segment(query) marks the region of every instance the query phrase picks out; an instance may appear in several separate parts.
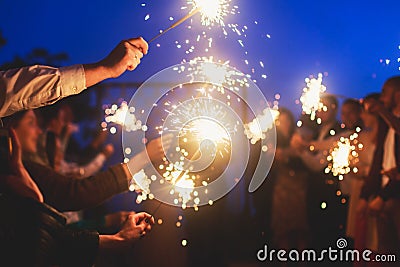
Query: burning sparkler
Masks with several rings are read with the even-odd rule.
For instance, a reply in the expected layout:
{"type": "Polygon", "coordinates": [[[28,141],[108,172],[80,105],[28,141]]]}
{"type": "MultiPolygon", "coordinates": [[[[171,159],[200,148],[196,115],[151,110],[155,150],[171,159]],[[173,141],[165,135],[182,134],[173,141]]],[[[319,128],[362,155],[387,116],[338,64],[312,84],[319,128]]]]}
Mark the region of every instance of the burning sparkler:
{"type": "Polygon", "coordinates": [[[269,130],[272,129],[275,123],[275,122],[279,115],[279,111],[277,109],[273,109],[267,108],[268,109],[264,109],[263,114],[259,115],[251,122],[245,125],[244,124],[245,130],[244,132],[248,139],[252,142],[250,143],[255,144],[258,140],[267,138],[265,133],[269,130]]]}
{"type": "Polygon", "coordinates": [[[303,90],[303,94],[300,98],[302,105],[302,109],[306,114],[310,115],[311,120],[315,120],[316,112],[326,108],[322,102],[320,97],[322,93],[326,92],[326,87],[322,83],[322,77],[323,77],[322,73],[318,73],[318,78],[305,78],[306,86],[303,90]]]}
{"type": "MultiPolygon", "coordinates": [[[[335,176],[339,176],[339,180],[343,180],[343,175],[350,173],[352,170],[355,174],[359,171],[355,165],[356,165],[358,161],[358,151],[362,149],[363,145],[357,140],[358,133],[353,133],[349,138],[341,137],[339,141],[337,141],[335,147],[332,148],[328,157],[327,158],[328,162],[329,162],[327,167],[325,170],[325,174],[330,172],[335,176]]],[[[358,127],[358,132],[360,131],[358,127]]]]}
{"type": "Polygon", "coordinates": [[[223,18],[228,14],[228,10],[229,4],[231,0],[189,0],[188,4],[193,6],[190,12],[185,16],[160,33],[149,41],[149,44],[167,32],[174,28],[178,26],[190,18],[199,13],[201,14],[201,21],[203,25],[207,26],[211,26],[215,23],[222,25],[224,25],[223,18]]]}
{"type": "MultiPolygon", "coordinates": [[[[123,101],[119,107],[115,104],[111,105],[111,107],[104,110],[105,116],[105,121],[101,125],[103,129],[106,129],[109,124],[121,125],[125,131],[130,132],[140,130],[147,131],[147,126],[142,124],[142,121],[137,119],[135,115],[135,107],[128,107],[127,101],[123,101]]],[[[116,128],[110,128],[110,133],[115,134],[116,132],[116,128]]]]}
{"type": "MultiPolygon", "coordinates": [[[[131,133],[123,132],[123,148],[133,147],[154,134],[171,134],[175,137],[172,142],[172,147],[159,162],[151,164],[148,168],[153,168],[155,179],[151,179],[150,189],[156,199],[174,205],[178,205],[183,208],[192,207],[196,210],[199,206],[207,204],[211,205],[236,185],[242,176],[248,163],[250,149],[250,145],[244,134],[236,134],[245,125],[244,121],[252,111],[252,106],[257,106],[257,110],[265,110],[267,102],[262,94],[248,76],[229,66],[228,62],[215,63],[213,58],[203,59],[197,59],[163,70],[144,83],[137,91],[129,104],[144,112],[137,114],[137,118],[146,121],[149,131],[145,133],[141,131],[131,133]],[[164,86],[154,88],[154,84],[168,84],[164,86]],[[149,95],[149,86],[154,93],[149,95]],[[248,94],[249,89],[252,93],[248,94]]],[[[262,166],[258,164],[255,173],[256,177],[249,187],[252,192],[261,184],[272,163],[268,153],[261,153],[259,160],[263,162],[262,166]]],[[[274,145],[275,137],[275,131],[270,131],[263,136],[262,145],[262,152],[266,151],[266,144],[274,145]]],[[[264,123],[264,119],[260,118],[263,129],[273,127],[273,123],[264,123]]],[[[130,157],[129,151],[124,150],[125,157],[130,157]]],[[[145,173],[150,174],[147,169],[145,173]]]]}

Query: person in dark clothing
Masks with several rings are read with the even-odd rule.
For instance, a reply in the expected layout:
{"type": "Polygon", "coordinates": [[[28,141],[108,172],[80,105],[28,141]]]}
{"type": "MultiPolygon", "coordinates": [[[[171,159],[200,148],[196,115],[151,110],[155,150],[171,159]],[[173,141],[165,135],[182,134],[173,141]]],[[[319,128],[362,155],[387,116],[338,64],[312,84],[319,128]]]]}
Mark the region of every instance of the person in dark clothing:
{"type": "Polygon", "coordinates": [[[154,224],[154,218],[146,213],[139,213],[128,217],[122,228],[116,235],[100,235],[94,231],[73,230],[66,227],[63,215],[43,202],[43,195],[24,167],[21,158],[21,147],[15,129],[10,130],[13,143],[13,148],[9,163],[9,174],[1,173],[0,178],[0,205],[2,212],[2,216],[0,220],[0,261],[8,266],[91,266],[103,256],[131,248],[134,242],[151,230],[151,224],[154,224]]]}
{"type": "MultiPolygon", "coordinates": [[[[148,152],[150,158],[156,158],[163,154],[163,148],[161,143],[161,139],[156,139],[149,142],[146,150],[136,155],[131,162],[131,165],[125,164],[119,164],[93,176],[81,179],[73,179],[59,174],[47,167],[31,161],[24,161],[24,165],[44,196],[46,203],[61,211],[75,211],[94,207],[116,194],[124,192],[128,190],[129,183],[132,179],[131,172],[135,173],[141,169],[147,164],[142,154],[148,152]]],[[[36,144],[40,130],[37,126],[35,113],[32,110],[20,112],[3,119],[5,125],[9,127],[14,127],[19,138],[20,138],[23,152],[27,154],[36,152],[36,144]]],[[[167,143],[164,142],[164,146],[169,144],[167,139],[167,143]]]]}
{"type": "Polygon", "coordinates": [[[397,253],[400,249],[400,181],[396,179],[399,171],[400,163],[400,147],[399,143],[400,127],[400,76],[396,76],[389,79],[384,83],[379,101],[371,99],[365,104],[370,112],[377,114],[380,118],[375,151],[370,171],[363,186],[358,207],[358,212],[361,217],[367,211],[378,216],[378,253],[397,253]]]}

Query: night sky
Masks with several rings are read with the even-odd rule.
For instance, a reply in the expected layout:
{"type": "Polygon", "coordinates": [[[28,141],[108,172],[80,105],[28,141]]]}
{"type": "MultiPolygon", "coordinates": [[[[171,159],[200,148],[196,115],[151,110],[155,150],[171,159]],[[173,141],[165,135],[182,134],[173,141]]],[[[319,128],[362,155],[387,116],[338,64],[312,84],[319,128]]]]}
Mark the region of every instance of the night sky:
{"type": "MultiPolygon", "coordinates": [[[[256,73],[258,84],[268,99],[272,99],[275,93],[281,93],[281,105],[293,106],[295,99],[299,98],[305,77],[323,72],[329,73],[324,80],[329,92],[352,97],[361,97],[370,92],[379,91],[385,79],[393,75],[399,74],[400,40],[400,32],[397,12],[400,8],[400,2],[385,0],[372,3],[364,1],[328,1],[234,0],[233,3],[239,6],[240,14],[227,16],[226,21],[248,26],[247,37],[242,38],[246,45],[245,49],[239,46],[235,34],[229,34],[227,39],[222,38],[221,29],[215,26],[211,31],[199,25],[199,17],[193,17],[193,23],[187,22],[160,38],[150,45],[150,52],[136,72],[125,74],[117,80],[142,82],[163,68],[180,63],[182,59],[190,59],[196,56],[213,56],[224,61],[229,60],[231,64],[245,73],[250,73],[253,66],[260,68],[259,61],[263,61],[265,68],[256,73]],[[174,41],[194,40],[199,32],[205,30],[213,34],[213,50],[208,53],[198,50],[188,56],[183,49],[176,48],[174,41]],[[187,30],[187,25],[192,25],[196,30],[187,30]],[[267,79],[259,78],[260,74],[267,74],[267,79]],[[246,58],[251,62],[248,66],[243,62],[246,58]],[[248,51],[248,56],[244,56],[244,51],[248,51]],[[386,58],[391,61],[386,65],[386,58]]],[[[150,39],[157,34],[159,30],[167,27],[172,23],[168,17],[173,17],[175,21],[187,13],[179,8],[185,4],[185,0],[150,0],[110,1],[106,0],[90,1],[71,0],[67,1],[43,1],[0,0],[1,32],[7,43],[0,51],[0,64],[11,60],[16,55],[25,55],[34,48],[40,47],[48,49],[52,53],[66,52],[70,59],[62,64],[89,63],[101,59],[122,39],[138,36],[150,39]],[[146,22],[144,18],[148,13],[150,17],[146,22]]]]}
{"type": "MultiPolygon", "coordinates": [[[[400,75],[400,45],[399,0],[362,1],[270,0],[232,0],[232,5],[237,5],[240,14],[226,16],[225,24],[236,24],[242,29],[245,25],[247,29],[240,37],[228,29],[229,35],[225,38],[220,27],[207,28],[201,25],[198,15],[151,43],[148,55],[142,59],[142,63],[136,71],[125,73],[113,82],[143,82],[159,71],[186,60],[201,56],[212,56],[223,61],[230,61],[230,65],[253,77],[268,100],[272,101],[277,93],[281,94],[280,105],[288,107],[299,115],[300,107],[294,103],[300,98],[305,77],[325,72],[324,83],[329,93],[350,97],[360,98],[371,92],[379,92],[385,80],[394,75],[400,75]],[[204,51],[204,44],[196,42],[196,37],[203,32],[214,39],[209,53],[204,51]],[[194,53],[186,54],[184,49],[195,43],[194,53]],[[239,39],[243,42],[244,48],[240,44],[239,39]]],[[[189,10],[181,10],[186,0],[106,0],[88,1],[80,0],[54,1],[0,0],[0,31],[7,42],[0,50],[0,65],[11,60],[16,56],[25,56],[35,48],[44,48],[54,54],[64,52],[70,57],[63,65],[96,62],[108,54],[120,40],[140,36],[148,40],[186,14],[189,10]]],[[[191,245],[193,236],[214,230],[217,238],[225,239],[226,243],[235,248],[236,243],[218,235],[214,227],[209,228],[204,219],[215,220],[214,226],[224,225],[229,230],[232,223],[219,215],[217,203],[210,209],[201,208],[202,215],[196,215],[193,229],[182,230],[174,227],[179,210],[165,206],[157,215],[170,219],[171,225],[154,232],[138,249],[147,250],[152,254],[138,253],[144,262],[167,259],[165,255],[154,257],[153,250],[164,253],[175,250],[174,260],[184,260],[181,239],[188,238],[191,245]]],[[[133,198],[117,197],[113,207],[132,208],[133,198]]],[[[112,136],[114,144],[121,145],[119,134],[112,136]]],[[[237,203],[230,208],[239,214],[241,210],[237,203]]],[[[115,103],[121,96],[115,94],[115,99],[106,99],[115,103]]],[[[115,162],[121,162],[121,153],[115,153],[118,158],[115,162]]],[[[154,207],[146,207],[142,210],[153,211],[154,207]]],[[[245,231],[237,236],[247,237],[245,231]]],[[[149,201],[143,205],[157,205],[149,201]]],[[[250,247],[252,254],[256,248],[250,247]]],[[[237,195],[245,193],[242,189],[237,195]]]]}

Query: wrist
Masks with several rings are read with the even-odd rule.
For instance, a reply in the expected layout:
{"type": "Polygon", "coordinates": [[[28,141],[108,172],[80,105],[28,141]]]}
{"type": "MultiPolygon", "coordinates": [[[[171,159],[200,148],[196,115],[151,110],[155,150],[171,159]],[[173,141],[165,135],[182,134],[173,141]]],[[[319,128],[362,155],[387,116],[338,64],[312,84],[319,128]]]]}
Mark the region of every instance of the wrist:
{"type": "Polygon", "coordinates": [[[109,252],[120,251],[121,248],[123,248],[124,242],[123,238],[118,235],[118,232],[117,234],[111,235],[100,235],[99,238],[99,249],[104,252],[109,252]]]}
{"type": "Polygon", "coordinates": [[[111,71],[106,67],[99,62],[95,63],[89,64],[83,64],[83,66],[85,73],[86,83],[86,87],[89,87],[98,83],[106,79],[111,78],[113,77],[111,71]]]}

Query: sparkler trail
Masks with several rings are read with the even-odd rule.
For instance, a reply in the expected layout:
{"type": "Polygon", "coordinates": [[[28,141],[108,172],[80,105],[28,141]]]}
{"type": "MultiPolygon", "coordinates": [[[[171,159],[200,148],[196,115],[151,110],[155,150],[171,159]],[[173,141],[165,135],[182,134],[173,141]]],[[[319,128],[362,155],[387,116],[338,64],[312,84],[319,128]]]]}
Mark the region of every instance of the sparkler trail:
{"type": "Polygon", "coordinates": [[[340,137],[339,141],[337,141],[335,146],[331,149],[327,159],[329,163],[325,170],[325,174],[331,172],[334,176],[338,176],[339,180],[343,180],[343,176],[351,172],[357,173],[358,169],[356,166],[358,162],[358,153],[363,147],[362,143],[358,142],[358,133],[362,130],[359,128],[357,128],[357,132],[350,135],[349,138],[344,137],[340,137]]]}
{"type": "Polygon", "coordinates": [[[210,26],[216,23],[221,24],[219,25],[224,25],[223,18],[228,14],[227,9],[228,9],[230,0],[192,0],[187,3],[193,5],[193,8],[187,15],[180,19],[169,27],[161,32],[150,40],[149,43],[151,43],[164,34],[169,31],[175,28],[190,18],[199,13],[201,14],[201,21],[203,25],[210,26]]]}
{"type": "MultiPolygon", "coordinates": [[[[212,63],[213,59],[204,60],[196,59],[164,70],[153,76],[138,89],[128,105],[142,111],[135,115],[137,120],[143,121],[149,130],[145,131],[123,131],[122,137],[125,158],[130,158],[132,154],[127,155],[125,147],[133,148],[137,151],[143,150],[138,145],[146,146],[144,140],[152,139],[156,135],[172,134],[174,138],[169,151],[165,151],[165,156],[158,159],[149,159],[153,163],[144,171],[152,182],[144,181],[143,187],[149,186],[151,194],[159,201],[184,208],[193,207],[196,211],[200,205],[211,205],[218,199],[231,190],[240,180],[248,164],[250,149],[250,143],[244,134],[244,124],[256,117],[252,107],[256,107],[257,113],[266,109],[268,104],[263,95],[252,81],[245,75],[229,66],[227,62],[220,64],[212,63]],[[253,92],[248,95],[247,90],[253,92]]],[[[275,130],[273,126],[266,134],[265,139],[260,140],[261,146],[258,159],[261,163],[257,165],[249,190],[255,190],[263,182],[272,163],[273,156],[266,147],[272,148],[275,143],[275,130]]]]}
{"type": "MultiPolygon", "coordinates": [[[[168,28],[160,31],[158,35],[150,40],[152,42],[162,35],[186,21],[191,21],[183,28],[189,32],[181,37],[174,36],[173,44],[178,50],[183,52],[183,58],[192,57],[194,53],[199,56],[212,55],[219,46],[224,47],[225,41],[230,46],[238,47],[242,50],[240,62],[246,64],[240,69],[247,69],[247,77],[255,82],[259,79],[266,79],[264,54],[259,54],[257,60],[251,60],[250,56],[254,56],[259,53],[259,49],[255,49],[249,44],[247,44],[247,38],[248,34],[254,34],[248,31],[256,27],[261,32],[256,33],[262,41],[270,40],[271,36],[264,33],[265,28],[261,26],[257,20],[250,21],[248,16],[238,17],[242,16],[238,6],[233,4],[232,0],[187,0],[185,4],[180,9],[185,11],[188,10],[188,13],[182,14],[183,17],[168,28]],[[196,23],[198,19],[194,19],[196,14],[200,15],[201,19],[201,23],[196,23]],[[246,21],[243,26],[237,21],[246,21]]],[[[147,11],[144,17],[147,22],[150,17],[155,17],[162,16],[162,14],[151,16],[147,11]]],[[[174,17],[169,15],[169,21],[173,21],[174,17]]],[[[156,46],[161,47],[163,43],[159,42],[156,46]]],[[[148,5],[142,5],[143,8],[148,5]]]]}
{"type": "Polygon", "coordinates": [[[311,120],[314,120],[316,116],[316,112],[326,108],[321,101],[321,94],[326,91],[326,87],[322,83],[323,74],[319,73],[317,78],[312,77],[311,79],[309,78],[305,78],[306,86],[303,90],[302,96],[300,97],[300,101],[302,104],[302,109],[304,113],[310,115],[311,120]]]}

